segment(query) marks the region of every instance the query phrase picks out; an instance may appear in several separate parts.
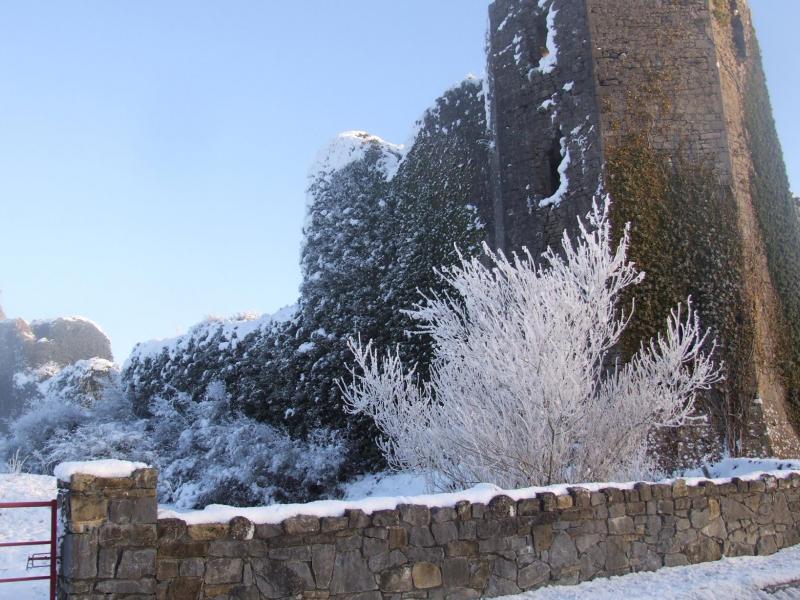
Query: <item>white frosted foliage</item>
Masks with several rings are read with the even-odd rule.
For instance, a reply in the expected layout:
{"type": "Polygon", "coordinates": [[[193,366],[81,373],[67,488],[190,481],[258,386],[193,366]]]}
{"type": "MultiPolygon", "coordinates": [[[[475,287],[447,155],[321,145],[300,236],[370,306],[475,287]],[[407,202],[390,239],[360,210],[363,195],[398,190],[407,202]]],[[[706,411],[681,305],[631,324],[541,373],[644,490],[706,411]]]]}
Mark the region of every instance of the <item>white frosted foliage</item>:
{"type": "Polygon", "coordinates": [[[370,416],[383,434],[381,446],[392,467],[430,473],[437,488],[467,487],[478,482],[490,482],[508,488],[576,481],[635,479],[652,470],[649,438],[654,429],[685,425],[693,415],[695,394],[721,380],[720,370],[703,350],[707,338],[691,305],[676,308],[666,322],[666,332],[643,346],[626,365],[613,360],[613,354],[631,315],[616,308],[621,293],[644,278],[627,259],[628,229],[617,246],[613,247],[607,200],[601,207],[595,204],[586,225],[581,221],[575,241],[565,232],[560,253],[549,249],[538,264],[528,253],[510,259],[485,247],[486,259],[463,259],[460,264],[439,273],[455,292],[452,296],[431,296],[408,312],[434,340],[435,354],[428,381],[422,382],[413,368],[407,368],[395,351],[379,356],[372,344],[350,343],[355,359],[351,381],[341,384],[349,411],[370,416]]]}

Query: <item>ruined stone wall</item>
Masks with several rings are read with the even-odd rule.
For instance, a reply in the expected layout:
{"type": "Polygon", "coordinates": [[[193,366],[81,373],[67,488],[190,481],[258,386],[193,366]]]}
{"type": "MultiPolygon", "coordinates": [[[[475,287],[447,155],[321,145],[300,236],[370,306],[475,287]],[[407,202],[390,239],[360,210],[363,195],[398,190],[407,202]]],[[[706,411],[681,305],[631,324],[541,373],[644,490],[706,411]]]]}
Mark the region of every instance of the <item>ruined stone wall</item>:
{"type": "Polygon", "coordinates": [[[510,594],[554,584],[572,584],[594,578],[715,560],[722,556],[765,555],[800,542],[800,474],[718,484],[710,481],[637,484],[629,489],[609,488],[596,491],[573,487],[567,496],[545,493],[517,501],[501,494],[485,504],[465,502],[442,508],[408,505],[369,514],[354,509],[333,517],[298,516],[275,525],[259,525],[239,516],[227,523],[191,525],[176,519],[154,519],[153,471],[136,471],[132,478],[100,480],[80,475],[61,483],[66,511],[59,599],[127,597],[181,600],[210,598],[243,599],[317,598],[373,600],[403,598],[469,599],[510,594]]]}
{"type": "Polygon", "coordinates": [[[59,600],[107,599],[124,597],[133,600],[155,599],[156,586],[157,501],[156,496],[157,471],[153,469],[142,469],[125,478],[100,478],[79,474],[72,475],[69,482],[59,481],[59,504],[61,512],[58,594],[59,600]]]}
{"type": "Polygon", "coordinates": [[[589,25],[584,3],[573,0],[498,0],[491,5],[487,54],[490,95],[490,122],[495,144],[495,185],[493,197],[497,246],[507,250],[516,250],[525,245],[537,256],[550,245],[557,245],[565,228],[575,228],[577,217],[585,215],[599,186],[602,160],[598,124],[599,113],[593,85],[589,25]]]}
{"type": "Polygon", "coordinates": [[[17,417],[27,401],[35,396],[35,384],[63,368],[80,360],[96,357],[113,360],[109,338],[94,323],[78,318],[60,318],[46,321],[34,321],[30,324],[22,319],[0,319],[0,432],[6,431],[7,420],[17,417]],[[27,386],[14,379],[17,374],[31,381],[27,386]],[[43,373],[37,373],[41,368],[43,373]]]}
{"type": "Polygon", "coordinates": [[[671,308],[691,295],[702,321],[718,341],[717,358],[727,365],[727,382],[702,397],[701,411],[709,417],[707,426],[678,432],[664,442],[670,468],[725,449],[734,453],[792,455],[800,451],[800,442],[792,423],[800,423],[800,305],[792,291],[800,281],[800,222],[794,216],[746,0],[643,0],[632,5],[629,0],[496,0],[491,7],[488,58],[490,120],[495,140],[493,203],[497,246],[512,251],[525,244],[536,253],[559,242],[559,235],[584,214],[601,181],[614,200],[612,219],[619,234],[624,223],[632,224],[629,256],[647,276],[624,300],[636,300],[637,310],[619,348],[624,358],[637,351],[639,344],[660,332],[671,308]],[[570,162],[563,172],[569,187],[550,205],[556,163],[569,149],[570,162]],[[564,137],[563,152],[555,152],[553,140],[564,137]]]}
{"type": "Polygon", "coordinates": [[[678,1],[640,0],[633,9],[628,0],[587,0],[595,81],[601,114],[602,133],[605,148],[625,142],[626,136],[647,129],[654,149],[672,153],[681,152],[691,159],[702,160],[710,157],[718,169],[729,171],[727,154],[726,123],[721,99],[709,0],[684,0],[678,1]]]}
{"type": "MultiPolygon", "coordinates": [[[[757,395],[763,403],[764,421],[772,455],[779,456],[796,455],[800,449],[800,442],[791,424],[786,381],[781,366],[781,346],[786,343],[784,315],[768,262],[766,239],[775,234],[765,229],[766,223],[759,222],[756,192],[752,175],[756,170],[747,130],[746,111],[747,83],[760,60],[749,9],[745,0],[711,0],[712,16],[710,23],[712,27],[717,70],[726,124],[727,157],[730,162],[732,187],[738,210],[739,229],[742,237],[744,281],[748,300],[754,311],[753,361],[757,380],[757,395]]],[[[780,198],[769,198],[767,202],[780,202],[780,198]]],[[[785,192],[788,198],[788,183],[785,192]]]]}

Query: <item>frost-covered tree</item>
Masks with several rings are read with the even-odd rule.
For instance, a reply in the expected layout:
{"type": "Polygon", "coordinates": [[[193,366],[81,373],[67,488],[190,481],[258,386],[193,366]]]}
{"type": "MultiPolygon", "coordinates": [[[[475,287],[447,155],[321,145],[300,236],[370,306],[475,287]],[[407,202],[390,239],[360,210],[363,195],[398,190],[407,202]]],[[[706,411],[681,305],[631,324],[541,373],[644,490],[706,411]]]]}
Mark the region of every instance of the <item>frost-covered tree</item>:
{"type": "Polygon", "coordinates": [[[574,241],[565,232],[560,253],[549,249],[539,262],[526,252],[511,259],[485,248],[487,261],[464,258],[458,266],[440,269],[440,276],[455,293],[430,295],[408,312],[434,340],[434,356],[429,375],[423,382],[414,369],[404,365],[397,351],[380,357],[373,344],[350,343],[355,359],[351,383],[340,383],[350,412],[371,416],[384,436],[379,444],[392,467],[425,471],[436,488],[455,488],[488,481],[509,488],[531,485],[635,477],[652,467],[648,441],[654,429],[683,425],[692,418],[695,394],[719,381],[721,373],[704,350],[707,341],[691,305],[674,309],[666,324],[666,333],[645,344],[627,364],[620,364],[613,352],[631,314],[616,307],[621,292],[644,277],[627,258],[628,231],[614,248],[606,203],[594,208],[574,241]]]}

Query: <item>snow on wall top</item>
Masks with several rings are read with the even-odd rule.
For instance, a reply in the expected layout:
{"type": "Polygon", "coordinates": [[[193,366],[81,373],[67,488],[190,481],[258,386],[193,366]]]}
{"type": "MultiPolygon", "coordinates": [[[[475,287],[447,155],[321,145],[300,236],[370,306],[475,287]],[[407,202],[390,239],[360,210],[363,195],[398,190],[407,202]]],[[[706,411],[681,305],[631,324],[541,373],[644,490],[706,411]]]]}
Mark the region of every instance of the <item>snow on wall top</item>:
{"type": "Polygon", "coordinates": [[[224,343],[229,344],[234,347],[242,340],[253,332],[262,330],[270,324],[284,322],[294,318],[298,306],[292,305],[283,308],[273,314],[257,315],[253,313],[245,313],[226,318],[211,317],[191,327],[185,334],[174,337],[137,343],[122,369],[126,369],[134,358],[141,360],[158,356],[164,351],[168,352],[170,359],[174,359],[180,352],[185,351],[193,340],[197,341],[211,339],[219,332],[224,343]]]}
{"type": "Polygon", "coordinates": [[[149,465],[139,462],[133,462],[109,459],[105,460],[81,462],[63,462],[56,466],[54,470],[54,475],[58,480],[68,482],[74,474],[81,474],[93,476],[100,478],[117,478],[130,477],[136,470],[149,468],[149,465]]]}
{"type": "Polygon", "coordinates": [[[405,146],[390,143],[378,137],[363,131],[348,131],[340,134],[318,153],[309,171],[309,178],[312,182],[345,168],[350,164],[364,158],[367,152],[371,147],[378,146],[382,151],[383,157],[379,163],[379,167],[388,179],[392,179],[404,155],[405,146]]]}
{"type": "MultiPolygon", "coordinates": [[[[579,487],[593,492],[608,488],[628,490],[634,489],[636,482],[620,483],[601,483],[565,484],[514,490],[504,490],[492,484],[482,484],[465,491],[450,493],[410,496],[376,497],[353,501],[320,501],[303,504],[290,504],[248,508],[212,505],[200,510],[179,511],[171,507],[159,507],[158,518],[178,518],[189,524],[226,523],[236,516],[244,517],[256,524],[278,524],[290,518],[301,515],[320,517],[339,517],[344,515],[346,510],[362,509],[367,515],[382,510],[392,510],[403,504],[423,505],[431,508],[453,507],[460,501],[488,504],[495,496],[504,495],[515,501],[532,498],[543,493],[553,493],[557,495],[568,495],[570,488],[579,487]]],[[[755,480],[766,474],[782,479],[793,473],[800,474],[800,461],[780,461],[776,459],[751,460],[745,459],[729,459],[707,469],[708,475],[721,475],[717,477],[687,477],[683,479],[688,486],[697,486],[702,482],[710,481],[717,484],[728,483],[733,476],[744,480],[755,480]]],[[[673,484],[677,479],[667,479],[656,483],[673,484]]]]}

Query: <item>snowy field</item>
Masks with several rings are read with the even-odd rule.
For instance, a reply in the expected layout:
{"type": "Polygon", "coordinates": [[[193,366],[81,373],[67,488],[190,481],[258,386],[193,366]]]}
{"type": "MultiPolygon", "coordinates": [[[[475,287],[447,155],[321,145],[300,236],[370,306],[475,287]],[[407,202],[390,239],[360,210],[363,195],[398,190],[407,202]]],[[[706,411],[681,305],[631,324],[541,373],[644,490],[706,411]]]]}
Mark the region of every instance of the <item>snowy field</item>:
{"type": "MultiPolygon", "coordinates": [[[[50,508],[36,508],[34,509],[10,509],[0,510],[0,542],[41,540],[50,538],[50,508]]],[[[54,477],[35,475],[16,475],[0,474],[0,502],[47,501],[56,498],[56,481],[54,477]]],[[[47,575],[49,570],[40,568],[26,572],[26,560],[29,554],[40,552],[50,552],[47,546],[36,547],[0,548],[0,578],[8,578],[47,575]]],[[[22,583],[0,584],[0,600],[44,600],[48,598],[49,582],[44,581],[22,583]]]]}

